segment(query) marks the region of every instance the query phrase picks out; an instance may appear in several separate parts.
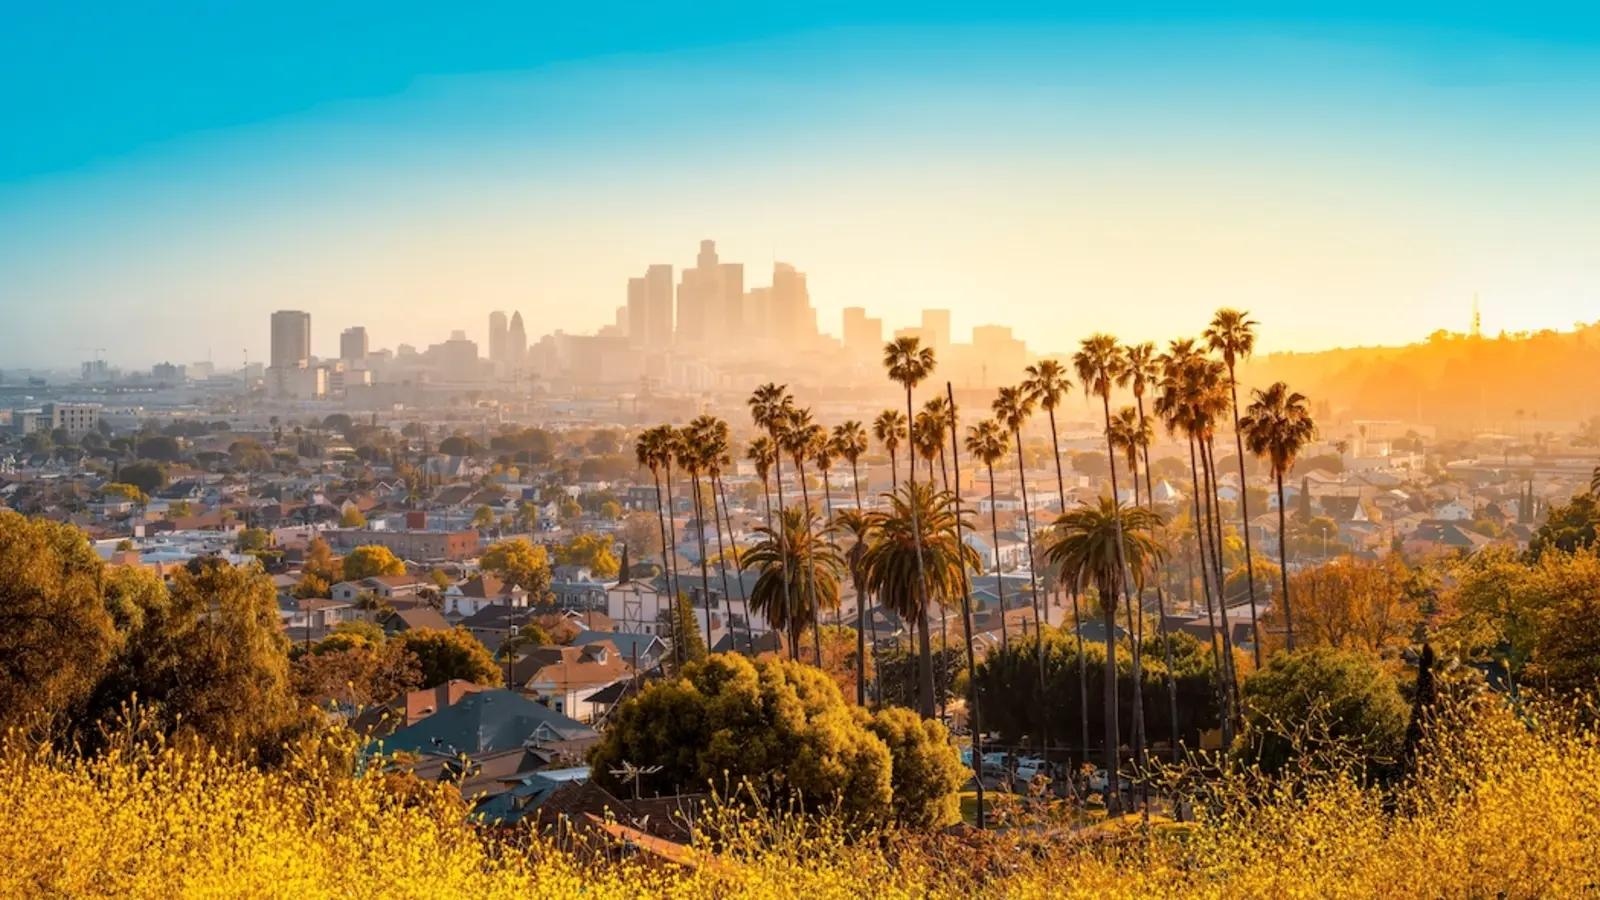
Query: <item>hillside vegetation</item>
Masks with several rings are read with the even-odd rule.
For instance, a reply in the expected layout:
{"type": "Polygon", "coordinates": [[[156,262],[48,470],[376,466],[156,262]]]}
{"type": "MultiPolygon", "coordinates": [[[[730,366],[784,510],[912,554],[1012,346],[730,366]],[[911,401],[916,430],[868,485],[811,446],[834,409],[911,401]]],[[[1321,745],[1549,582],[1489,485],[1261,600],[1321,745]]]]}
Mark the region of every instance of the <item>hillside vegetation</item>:
{"type": "Polygon", "coordinates": [[[399,792],[381,775],[350,778],[326,745],[267,772],[209,754],[126,741],[91,762],[14,747],[0,759],[0,892],[7,896],[140,897],[205,896],[252,897],[878,897],[1192,896],[1197,897],[1546,897],[1583,895],[1600,877],[1600,747],[1592,730],[1569,719],[1515,718],[1499,700],[1471,702],[1440,714],[1412,780],[1390,794],[1337,774],[1260,781],[1249,772],[1229,776],[1197,799],[1198,823],[1142,829],[1135,818],[1081,832],[1022,829],[984,834],[846,833],[827,818],[756,817],[725,810],[715,853],[704,843],[695,867],[658,866],[582,858],[538,840],[508,839],[475,829],[451,789],[423,785],[399,792]]]}

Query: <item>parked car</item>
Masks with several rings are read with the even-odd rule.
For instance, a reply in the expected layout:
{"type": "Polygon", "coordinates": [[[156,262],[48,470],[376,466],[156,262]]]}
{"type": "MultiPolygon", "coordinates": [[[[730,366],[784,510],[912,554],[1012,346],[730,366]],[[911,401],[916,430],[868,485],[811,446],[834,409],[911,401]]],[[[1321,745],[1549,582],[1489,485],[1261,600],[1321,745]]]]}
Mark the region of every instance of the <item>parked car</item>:
{"type": "Polygon", "coordinates": [[[1051,771],[1050,762],[1040,757],[1026,756],[1018,759],[1016,763],[1016,775],[1019,780],[1030,781],[1039,774],[1049,775],[1051,771]]]}
{"type": "MultiPolygon", "coordinates": [[[[1109,786],[1105,768],[1099,768],[1091,775],[1088,785],[1090,792],[1105,792],[1109,786]]],[[[1118,784],[1119,792],[1126,793],[1132,790],[1132,783],[1125,777],[1119,777],[1118,784]]]]}
{"type": "Polygon", "coordinates": [[[1009,754],[1002,751],[992,751],[983,754],[982,759],[984,774],[1005,774],[1009,768],[1009,754]]]}
{"type": "Polygon", "coordinates": [[[972,768],[972,758],[973,751],[970,746],[964,746],[959,748],[959,753],[961,764],[968,769],[972,768]]]}

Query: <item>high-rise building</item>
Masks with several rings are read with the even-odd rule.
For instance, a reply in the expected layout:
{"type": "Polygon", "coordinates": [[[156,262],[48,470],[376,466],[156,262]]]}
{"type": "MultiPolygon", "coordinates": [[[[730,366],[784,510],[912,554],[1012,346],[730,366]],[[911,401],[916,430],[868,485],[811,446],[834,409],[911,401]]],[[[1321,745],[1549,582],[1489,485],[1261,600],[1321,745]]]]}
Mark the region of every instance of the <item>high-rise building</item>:
{"type": "Polygon", "coordinates": [[[488,347],[490,359],[497,369],[508,367],[507,352],[509,340],[509,329],[507,316],[504,312],[496,310],[489,315],[488,347]]]}
{"type": "Polygon", "coordinates": [[[627,325],[630,345],[640,349],[655,350],[665,349],[671,346],[675,332],[673,267],[666,264],[655,264],[648,267],[644,277],[629,278],[627,300],[627,325]]]}
{"type": "Polygon", "coordinates": [[[508,328],[503,352],[506,367],[514,372],[524,367],[527,354],[528,342],[525,327],[520,312],[514,312],[508,328]]]}
{"type": "Polygon", "coordinates": [[[366,329],[362,326],[354,326],[344,330],[341,334],[340,341],[340,359],[349,362],[365,361],[369,351],[369,344],[366,329]]]}
{"type": "Polygon", "coordinates": [[[923,309],[922,314],[922,330],[926,338],[927,344],[935,350],[936,354],[942,354],[949,348],[951,339],[951,314],[949,309],[923,309]]]}
{"type": "Polygon", "coordinates": [[[789,263],[777,262],[774,266],[771,291],[771,317],[773,337],[796,349],[812,349],[817,342],[818,334],[816,313],[810,302],[805,276],[789,263]]]}
{"type": "Polygon", "coordinates": [[[291,310],[273,312],[271,319],[271,341],[270,366],[277,368],[301,368],[309,364],[311,339],[310,313],[291,310]]]}
{"type": "Polygon", "coordinates": [[[679,344],[704,347],[717,346],[743,332],[744,276],[742,263],[720,263],[713,240],[702,240],[695,267],[683,271],[677,294],[678,321],[676,334],[679,344]]]}
{"type": "Polygon", "coordinates": [[[851,307],[843,309],[843,342],[846,352],[856,357],[876,357],[880,352],[883,345],[883,323],[881,318],[867,317],[865,308],[857,307],[851,307]]]}

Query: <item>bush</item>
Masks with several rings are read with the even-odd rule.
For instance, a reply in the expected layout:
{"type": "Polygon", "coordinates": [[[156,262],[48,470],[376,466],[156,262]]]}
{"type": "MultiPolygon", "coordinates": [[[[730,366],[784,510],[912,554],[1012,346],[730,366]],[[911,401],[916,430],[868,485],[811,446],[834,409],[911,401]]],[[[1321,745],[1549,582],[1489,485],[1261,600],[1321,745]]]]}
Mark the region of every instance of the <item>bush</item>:
{"type": "Polygon", "coordinates": [[[1245,727],[1236,747],[1237,756],[1271,774],[1279,772],[1298,756],[1314,752],[1321,760],[1338,760],[1363,774],[1380,775],[1390,771],[1400,755],[1409,710],[1394,680],[1370,654],[1319,647],[1296,652],[1276,654],[1266,667],[1247,680],[1243,687],[1245,727]]]}
{"type": "Polygon", "coordinates": [[[612,790],[626,789],[611,772],[623,762],[663,766],[644,786],[653,791],[693,792],[748,788],[747,794],[816,811],[837,810],[847,821],[861,825],[896,821],[917,825],[949,824],[964,773],[942,727],[898,710],[875,719],[847,702],[825,672],[777,657],[750,661],[738,655],[719,654],[685,667],[678,679],[655,684],[617,709],[601,743],[590,758],[595,779],[612,790]]]}

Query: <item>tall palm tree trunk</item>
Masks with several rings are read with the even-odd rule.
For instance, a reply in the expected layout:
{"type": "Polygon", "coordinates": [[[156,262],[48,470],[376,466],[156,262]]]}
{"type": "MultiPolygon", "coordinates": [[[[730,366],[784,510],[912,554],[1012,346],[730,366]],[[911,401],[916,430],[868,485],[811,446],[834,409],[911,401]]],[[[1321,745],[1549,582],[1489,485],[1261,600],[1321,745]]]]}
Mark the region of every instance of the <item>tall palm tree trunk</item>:
{"type": "MultiPolygon", "coordinates": [[[[950,690],[948,666],[941,666],[936,674],[940,680],[937,690],[939,698],[939,712],[941,720],[947,717],[947,701],[950,690]]],[[[948,612],[942,599],[939,604],[940,612],[941,653],[947,653],[949,648],[948,619],[948,612]]],[[[950,483],[944,450],[941,442],[938,456],[943,487],[946,492],[950,492],[950,483]]]]}
{"type": "MultiPolygon", "coordinates": [[[[779,536],[780,554],[787,560],[788,552],[786,540],[787,529],[783,521],[785,512],[781,469],[782,455],[778,439],[776,423],[769,428],[769,440],[773,449],[774,481],[778,503],[779,520],[775,529],[779,536]]],[[[791,660],[798,661],[798,631],[795,626],[796,616],[789,580],[786,576],[783,581],[784,601],[790,627],[789,654],[791,660]]],[[[787,561],[784,565],[787,573],[787,561]]]]}
{"type": "MultiPolygon", "coordinates": [[[[1132,653],[1133,680],[1131,709],[1135,767],[1142,772],[1146,763],[1146,739],[1143,703],[1142,658],[1143,618],[1143,595],[1140,587],[1138,601],[1138,614],[1135,616],[1135,605],[1131,591],[1126,598],[1126,610],[1129,623],[1129,636],[1132,653]]],[[[1133,487],[1135,509],[1140,505],[1139,479],[1135,461],[1130,459],[1130,477],[1133,487]]],[[[1145,807],[1148,807],[1147,788],[1143,788],[1145,807]]]]}
{"type": "Polygon", "coordinates": [[[994,543],[993,554],[996,582],[996,593],[1000,616],[1001,646],[1003,653],[1008,649],[1008,643],[1002,569],[1001,564],[999,541],[994,469],[991,463],[988,467],[991,501],[991,524],[994,543]]]}
{"type": "MultiPolygon", "coordinates": [[[[822,473],[825,493],[825,501],[824,505],[828,523],[832,524],[834,515],[831,500],[831,487],[828,469],[824,469],[822,473]]],[[[836,630],[842,627],[841,617],[842,613],[842,603],[835,607],[835,623],[836,630]]]]}
{"type": "Polygon", "coordinates": [[[1041,743],[1048,756],[1048,718],[1049,706],[1046,695],[1046,660],[1041,609],[1030,507],[1026,483],[1025,464],[1020,429],[1014,429],[1013,434],[1017,447],[1020,486],[1025,526],[1026,545],[1029,563],[1029,572],[1039,677],[1041,724],[1041,743]]]}
{"type": "Polygon", "coordinates": [[[1088,702],[1086,671],[1086,662],[1082,632],[1082,621],[1079,601],[1082,590],[1082,582],[1075,580],[1070,589],[1073,612],[1074,633],[1076,637],[1080,709],[1080,724],[1081,760],[1087,762],[1090,757],[1088,702]]]}
{"type": "MultiPolygon", "coordinates": [[[[753,658],[755,654],[748,599],[745,591],[743,575],[736,538],[733,531],[730,511],[727,504],[725,485],[718,474],[714,474],[712,478],[714,504],[720,504],[722,513],[721,522],[726,524],[730,548],[732,552],[739,591],[740,604],[745,621],[745,628],[748,647],[747,651],[753,658]]],[[[737,653],[736,638],[731,621],[731,595],[727,595],[724,600],[730,604],[730,649],[737,653]]],[[[723,576],[725,595],[727,591],[727,571],[726,558],[724,555],[723,566],[723,576]]],[[[719,524],[719,556],[724,554],[721,542],[721,527],[719,524]]]]}
{"type": "MultiPolygon", "coordinates": [[[[913,540],[917,565],[919,660],[919,684],[921,715],[925,718],[932,718],[935,714],[934,691],[927,617],[930,600],[927,588],[918,510],[914,497],[915,475],[915,452],[908,452],[908,484],[912,490],[909,506],[912,514],[913,540]]],[[[915,421],[911,383],[907,381],[906,387],[907,431],[908,439],[912,433],[912,426],[915,421]]]]}
{"type": "MultiPolygon", "coordinates": [[[[1162,643],[1166,674],[1165,678],[1169,703],[1171,754],[1173,761],[1177,759],[1179,739],[1178,709],[1171,642],[1165,612],[1164,592],[1161,578],[1158,572],[1155,585],[1158,604],[1158,634],[1162,643]]],[[[1148,509],[1154,514],[1155,506],[1148,442],[1142,448],[1146,489],[1145,498],[1148,509]]],[[[1142,396],[1136,397],[1141,432],[1145,424],[1142,396]]]]}
{"type": "MultiPolygon", "coordinates": [[[[976,780],[977,827],[981,829],[985,827],[984,787],[982,777],[983,735],[979,691],[973,686],[970,690],[971,711],[969,724],[972,734],[973,760],[976,780]]],[[[953,466],[958,490],[954,496],[955,508],[954,525],[956,546],[959,554],[964,546],[961,532],[962,520],[959,492],[959,455],[957,415],[951,382],[947,382],[947,398],[949,403],[953,466]]],[[[971,605],[971,584],[964,561],[961,565],[963,594],[961,607],[965,642],[965,654],[969,673],[975,672],[975,653],[973,641],[973,623],[971,605]]]]}
{"type": "Polygon", "coordinates": [[[1231,743],[1231,716],[1229,712],[1229,693],[1226,686],[1228,670],[1219,648],[1218,629],[1212,598],[1209,557],[1207,538],[1210,532],[1209,522],[1202,517],[1201,493],[1204,489],[1200,477],[1196,449],[1196,438],[1191,435],[1189,439],[1189,448],[1191,460],[1193,519],[1195,527],[1196,553],[1200,558],[1200,586],[1207,614],[1211,638],[1208,642],[1212,652],[1219,713],[1223,723],[1222,730],[1225,745],[1231,743]]]}
{"type": "Polygon", "coordinates": [[[1100,585],[1100,590],[1110,594],[1109,605],[1103,596],[1100,600],[1105,631],[1105,646],[1104,701],[1106,713],[1104,726],[1105,742],[1105,768],[1107,773],[1106,808],[1110,816],[1121,812],[1120,789],[1120,732],[1117,699],[1117,669],[1115,653],[1115,636],[1116,586],[1112,584],[1100,585]]]}
{"type": "MultiPolygon", "coordinates": [[[[1126,582],[1128,570],[1123,544],[1124,538],[1122,529],[1114,443],[1112,438],[1108,388],[1102,395],[1106,440],[1111,483],[1111,498],[1113,509],[1116,513],[1114,517],[1118,581],[1123,581],[1121,588],[1131,604],[1131,585],[1126,582]]],[[[1108,674],[1112,676],[1107,686],[1108,714],[1114,724],[1116,717],[1116,697],[1114,647],[1114,617],[1117,597],[1101,598],[1102,605],[1111,611],[1106,615],[1108,660],[1108,674]]],[[[1117,772],[1108,767],[1108,810],[1120,809],[1120,792],[1117,772]]],[[[1115,762],[1117,756],[1117,749],[1114,745],[1108,752],[1108,760],[1115,762]]],[[[1114,590],[1119,586],[1115,582],[1107,586],[1114,590]]],[[[1138,691],[1137,680],[1134,689],[1138,691]]]]}
{"type": "Polygon", "coordinates": [[[804,514],[802,518],[806,529],[806,543],[802,549],[802,564],[806,567],[803,572],[805,586],[807,595],[806,599],[811,615],[814,644],[815,664],[820,669],[823,665],[821,653],[820,634],[821,619],[818,599],[815,592],[814,573],[811,563],[811,542],[813,538],[810,519],[811,511],[809,500],[809,492],[803,462],[797,462],[797,470],[802,492],[804,514]]]}
{"type": "MultiPolygon", "coordinates": [[[[866,593],[859,579],[855,579],[857,614],[856,628],[857,634],[857,660],[856,697],[858,706],[865,708],[866,704],[865,694],[866,630],[865,624],[866,601],[866,593]]],[[[862,500],[858,470],[856,461],[852,458],[851,463],[853,487],[858,512],[864,511],[862,500]]]]}
{"type": "MultiPolygon", "coordinates": [[[[1056,422],[1053,408],[1047,409],[1050,426],[1052,455],[1054,460],[1058,483],[1058,500],[1060,513],[1066,513],[1066,506],[1064,486],[1064,476],[1060,456],[1056,422]]],[[[1048,606],[1045,617],[1048,625],[1048,606]]]]}
{"type": "Polygon", "coordinates": [[[1289,580],[1286,550],[1286,517],[1284,501],[1283,471],[1276,471],[1275,476],[1279,505],[1279,532],[1278,536],[1280,563],[1280,572],[1282,581],[1284,616],[1286,627],[1287,650],[1292,653],[1294,649],[1294,634],[1290,603],[1289,580]]]}
{"type": "Polygon", "coordinates": [[[1207,515],[1213,529],[1212,540],[1212,559],[1215,583],[1218,587],[1218,610],[1222,632],[1223,652],[1232,714],[1236,717],[1240,714],[1239,680],[1236,672],[1227,600],[1226,579],[1222,550],[1224,538],[1220,514],[1220,502],[1215,479],[1214,456],[1209,440],[1203,437],[1200,444],[1202,473],[1206,480],[1206,493],[1207,515]]]}
{"type": "Polygon", "coordinates": [[[1231,399],[1231,408],[1238,464],[1240,499],[1240,510],[1243,527],[1251,625],[1254,642],[1254,662],[1258,671],[1262,664],[1262,642],[1258,621],[1256,595],[1254,588],[1253,556],[1250,529],[1245,461],[1239,413],[1237,383],[1233,363],[1228,364],[1231,399]]]}
{"type": "MultiPolygon", "coordinates": [[[[670,616],[674,646],[674,656],[680,667],[684,661],[682,636],[678,633],[681,622],[678,613],[678,599],[681,593],[681,573],[676,572],[676,565],[669,566],[670,616]]],[[[667,520],[671,546],[667,551],[670,556],[676,556],[675,506],[672,493],[671,464],[667,463],[665,467],[665,480],[668,509],[667,520]]]]}
{"type": "Polygon", "coordinates": [[[702,583],[702,599],[705,604],[705,621],[706,627],[705,642],[708,650],[714,643],[712,616],[712,604],[709,592],[709,583],[707,557],[703,518],[704,511],[702,487],[698,471],[691,470],[690,475],[696,519],[696,534],[700,557],[699,563],[702,583]]]}

